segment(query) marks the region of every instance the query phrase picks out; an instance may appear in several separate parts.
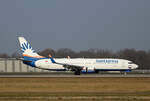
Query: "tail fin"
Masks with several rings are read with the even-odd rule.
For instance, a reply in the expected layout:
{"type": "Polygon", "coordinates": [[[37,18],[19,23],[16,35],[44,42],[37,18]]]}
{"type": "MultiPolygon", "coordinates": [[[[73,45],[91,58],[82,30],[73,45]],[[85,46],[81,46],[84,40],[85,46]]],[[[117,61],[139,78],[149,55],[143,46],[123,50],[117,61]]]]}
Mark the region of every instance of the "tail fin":
{"type": "Polygon", "coordinates": [[[18,37],[18,38],[20,45],[21,49],[23,53],[22,55],[24,56],[31,57],[39,58],[43,58],[43,56],[38,55],[33,49],[29,43],[28,43],[24,37],[18,37]]]}

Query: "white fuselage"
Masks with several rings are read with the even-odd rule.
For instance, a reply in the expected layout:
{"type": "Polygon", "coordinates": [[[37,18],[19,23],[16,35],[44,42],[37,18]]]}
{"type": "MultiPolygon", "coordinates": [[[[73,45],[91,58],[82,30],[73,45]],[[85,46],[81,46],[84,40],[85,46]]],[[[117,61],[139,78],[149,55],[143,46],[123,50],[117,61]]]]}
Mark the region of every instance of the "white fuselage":
{"type": "MultiPolygon", "coordinates": [[[[56,62],[61,63],[69,64],[83,67],[83,71],[85,70],[92,71],[99,70],[99,71],[103,70],[108,71],[112,71],[129,70],[136,69],[138,66],[130,61],[122,59],[99,59],[97,58],[93,59],[81,58],[69,59],[66,58],[62,59],[55,59],[56,62]]],[[[35,66],[42,69],[53,70],[67,70],[67,68],[63,67],[63,65],[56,64],[52,63],[50,59],[43,59],[35,61],[35,66]]]]}

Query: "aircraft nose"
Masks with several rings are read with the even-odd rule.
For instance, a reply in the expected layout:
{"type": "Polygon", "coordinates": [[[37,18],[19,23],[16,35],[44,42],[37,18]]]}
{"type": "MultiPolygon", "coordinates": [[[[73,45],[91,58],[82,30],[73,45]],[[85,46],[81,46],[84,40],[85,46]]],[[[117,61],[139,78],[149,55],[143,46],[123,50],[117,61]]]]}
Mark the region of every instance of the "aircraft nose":
{"type": "Polygon", "coordinates": [[[136,64],[134,64],[134,68],[137,69],[138,67],[138,65],[136,64]]]}

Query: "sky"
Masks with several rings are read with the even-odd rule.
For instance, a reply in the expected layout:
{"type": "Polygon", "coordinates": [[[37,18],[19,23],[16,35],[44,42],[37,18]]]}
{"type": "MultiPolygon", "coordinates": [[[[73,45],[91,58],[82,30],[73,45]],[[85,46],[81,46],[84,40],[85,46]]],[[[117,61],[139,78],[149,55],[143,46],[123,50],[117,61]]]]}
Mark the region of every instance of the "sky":
{"type": "Polygon", "coordinates": [[[76,51],[87,50],[91,48],[106,49],[116,51],[127,48],[134,48],[138,50],[149,50],[150,48],[150,0],[0,0],[0,53],[6,53],[10,54],[15,52],[19,50],[19,46],[17,38],[18,36],[22,36],[26,38],[31,44],[33,48],[37,51],[43,50],[47,48],[51,48],[55,50],[62,48],[69,48],[76,51]]]}

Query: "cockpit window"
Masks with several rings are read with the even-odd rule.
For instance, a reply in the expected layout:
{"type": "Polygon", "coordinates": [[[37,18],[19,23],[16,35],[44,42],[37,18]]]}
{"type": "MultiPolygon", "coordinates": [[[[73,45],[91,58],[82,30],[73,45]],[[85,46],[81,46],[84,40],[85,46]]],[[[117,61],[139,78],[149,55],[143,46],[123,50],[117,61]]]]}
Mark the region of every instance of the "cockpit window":
{"type": "Polygon", "coordinates": [[[128,64],[133,64],[133,62],[128,62],[128,64]]]}

